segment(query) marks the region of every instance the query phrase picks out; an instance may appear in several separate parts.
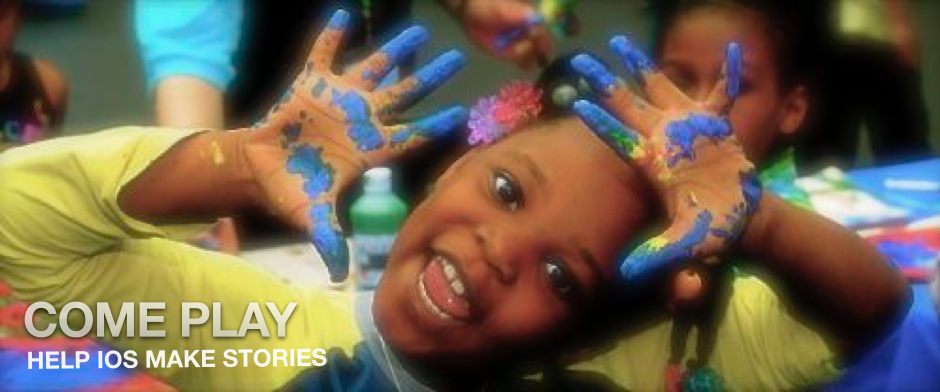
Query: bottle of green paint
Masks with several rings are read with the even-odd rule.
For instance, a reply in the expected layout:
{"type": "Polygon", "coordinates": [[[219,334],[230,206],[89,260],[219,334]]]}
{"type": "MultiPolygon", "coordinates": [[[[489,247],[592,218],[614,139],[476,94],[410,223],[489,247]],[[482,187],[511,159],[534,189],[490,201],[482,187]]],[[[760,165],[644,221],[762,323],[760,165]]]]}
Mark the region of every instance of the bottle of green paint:
{"type": "Polygon", "coordinates": [[[378,283],[386,264],[387,258],[399,229],[407,216],[407,205],[392,191],[392,171],[388,168],[380,167],[368,170],[364,176],[364,190],[362,195],[353,202],[350,215],[352,224],[357,287],[362,290],[373,290],[378,283]]]}

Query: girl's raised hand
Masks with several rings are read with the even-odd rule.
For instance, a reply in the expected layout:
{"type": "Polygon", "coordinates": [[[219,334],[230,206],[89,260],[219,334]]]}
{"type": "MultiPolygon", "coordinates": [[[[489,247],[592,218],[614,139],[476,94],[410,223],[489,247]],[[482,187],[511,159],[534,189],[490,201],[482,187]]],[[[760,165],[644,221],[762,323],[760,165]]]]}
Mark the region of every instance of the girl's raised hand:
{"type": "Polygon", "coordinates": [[[757,206],[762,192],[753,164],[747,159],[726,115],[735,97],[739,94],[742,57],[740,47],[735,43],[728,44],[721,78],[704,102],[693,100],[680,91],[647,57],[624,36],[616,36],[608,43],[611,49],[645,91],[647,99],[633,94],[625,84],[617,80],[599,61],[588,55],[579,55],[572,60],[572,66],[588,83],[596,93],[603,108],[594,103],[582,100],[574,104],[575,111],[585,123],[627,161],[641,170],[655,187],[671,223],[665,231],[643,243],[631,252],[621,266],[621,273],[628,282],[638,282],[650,276],[671,270],[681,262],[690,259],[710,261],[738,237],[757,206]]]}
{"type": "Polygon", "coordinates": [[[272,211],[291,224],[308,232],[314,245],[326,263],[333,281],[342,281],[348,273],[348,250],[336,215],[336,200],[340,192],[367,169],[402,154],[429,139],[444,135],[466,122],[467,112],[464,107],[454,106],[413,122],[398,124],[392,123],[397,114],[449,80],[465,64],[464,56],[455,49],[440,55],[409,77],[385,88],[377,89],[378,84],[392,69],[422,46],[429,38],[428,31],[419,26],[410,27],[381,47],[378,51],[345,72],[334,72],[334,62],[350,18],[346,11],[341,10],[334,13],[308,55],[304,68],[263,121],[257,124],[245,148],[248,163],[272,211]]]}

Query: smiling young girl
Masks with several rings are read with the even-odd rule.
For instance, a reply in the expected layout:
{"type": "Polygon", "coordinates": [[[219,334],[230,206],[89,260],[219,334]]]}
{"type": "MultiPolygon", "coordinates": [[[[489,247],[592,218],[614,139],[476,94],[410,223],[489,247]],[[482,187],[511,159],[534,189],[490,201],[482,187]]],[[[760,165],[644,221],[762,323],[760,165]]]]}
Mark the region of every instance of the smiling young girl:
{"type": "MultiPolygon", "coordinates": [[[[839,313],[839,320],[818,317],[851,350],[877,332],[903,302],[903,284],[865,242],[818,217],[792,208],[740,179],[750,166],[733,136],[721,131],[722,139],[694,140],[681,155],[650,149],[653,166],[626,166],[601,140],[613,141],[617,153],[633,158],[641,156],[618,141],[631,140],[623,128],[603,128],[597,120],[606,119],[585,103],[578,105],[599,138],[574,119],[537,122],[493,144],[470,151],[444,173],[401,230],[374,298],[289,286],[233,256],[202,250],[172,239],[186,233],[191,225],[252,207],[263,207],[307,232],[335,278],[345,277],[347,256],[334,211],[336,198],[367,167],[393,158],[426,139],[445,133],[467,119],[464,109],[452,108],[413,123],[390,125],[399,110],[443,83],[462,63],[459,54],[447,53],[396,86],[375,90],[376,82],[394,63],[420,44],[423,31],[410,29],[341,76],[330,71],[347,19],[340,11],[319,38],[302,73],[267,118],[254,129],[224,132],[121,128],[11,150],[0,156],[0,273],[21,300],[52,302],[57,308],[67,302],[166,302],[166,338],[117,337],[106,342],[122,350],[328,348],[327,363],[323,368],[268,367],[147,369],[181,389],[253,390],[289,387],[316,389],[368,387],[404,389],[476,389],[532,360],[557,355],[567,337],[595,328],[596,315],[629,315],[634,309],[610,306],[618,287],[627,286],[643,294],[641,276],[655,287],[661,267],[671,268],[688,254],[705,255],[736,245],[766,258],[765,266],[787,284],[813,286],[812,293],[827,293],[827,299],[805,303],[810,310],[839,313]],[[245,309],[250,302],[298,303],[283,340],[252,333],[240,339],[220,339],[204,329],[182,339],[180,302],[221,302],[226,308],[245,309]],[[728,234],[727,240],[708,239],[709,250],[699,242],[668,235],[636,252],[625,268],[618,263],[623,246],[639,236],[660,203],[679,226],[701,221],[686,215],[689,190],[700,195],[701,205],[716,213],[708,228],[728,234]],[[829,278],[829,272],[851,270],[853,282],[829,278]],[[718,213],[732,212],[739,201],[745,208],[732,218],[718,213]],[[690,181],[664,182],[663,173],[690,181]],[[806,246],[822,238],[830,248],[806,246]],[[703,185],[691,180],[700,176],[714,181],[703,185]]],[[[735,95],[718,91],[708,107],[655,99],[646,113],[627,122],[650,140],[663,140],[668,124],[678,124],[694,133],[714,133],[726,124],[719,109],[735,95]],[[663,119],[644,123],[637,118],[663,119]]],[[[782,338],[771,333],[785,311],[767,297],[744,296],[742,300],[771,317],[758,318],[737,337],[759,348],[765,340],[782,338]]],[[[658,72],[646,84],[652,93],[676,91],[658,72]]],[[[222,327],[230,329],[241,324],[241,311],[223,313],[222,327]]],[[[820,341],[809,332],[794,339],[820,341]]],[[[639,359],[623,372],[643,368],[639,359]]]]}

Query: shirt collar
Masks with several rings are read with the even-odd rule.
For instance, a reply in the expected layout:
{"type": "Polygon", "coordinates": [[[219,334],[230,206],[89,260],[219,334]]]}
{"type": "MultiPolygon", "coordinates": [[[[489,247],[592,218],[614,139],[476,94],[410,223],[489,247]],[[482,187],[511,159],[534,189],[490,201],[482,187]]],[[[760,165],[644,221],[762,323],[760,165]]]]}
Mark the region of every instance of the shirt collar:
{"type": "Polygon", "coordinates": [[[374,293],[370,291],[356,293],[355,312],[357,324],[368,349],[375,359],[384,375],[399,391],[433,391],[433,389],[422,383],[407,370],[394,352],[384,341],[376,327],[372,310],[374,293]]]}

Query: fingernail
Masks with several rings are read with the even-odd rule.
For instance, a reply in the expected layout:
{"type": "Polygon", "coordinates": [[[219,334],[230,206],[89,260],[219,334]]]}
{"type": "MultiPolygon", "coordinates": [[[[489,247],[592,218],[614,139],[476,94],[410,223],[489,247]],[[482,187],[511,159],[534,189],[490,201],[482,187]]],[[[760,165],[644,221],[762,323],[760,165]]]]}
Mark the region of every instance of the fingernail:
{"type": "Polygon", "coordinates": [[[660,269],[667,264],[662,256],[647,248],[640,248],[631,253],[623,262],[620,268],[621,276],[628,282],[643,282],[656,275],[656,271],[660,269]]]}
{"type": "Polygon", "coordinates": [[[622,61],[632,75],[642,81],[644,73],[655,71],[655,64],[649,59],[645,53],[636,46],[624,35],[619,35],[612,38],[609,42],[609,47],[622,61]]]}
{"type": "Polygon", "coordinates": [[[599,129],[600,121],[599,116],[594,109],[594,105],[585,100],[581,99],[574,102],[572,106],[573,110],[593,129],[597,131],[602,131],[599,129]]]}
{"type": "Polygon", "coordinates": [[[350,13],[342,9],[339,9],[333,13],[329,21],[327,26],[330,28],[341,30],[345,29],[350,19],[350,13]]]}
{"type": "Polygon", "coordinates": [[[322,203],[313,206],[310,211],[310,218],[314,226],[311,235],[313,243],[327,267],[330,274],[331,281],[338,282],[345,280],[348,274],[349,264],[348,251],[341,233],[333,227],[332,220],[333,211],[330,205],[322,203]]]}
{"type": "Polygon", "coordinates": [[[428,41],[429,35],[427,29],[421,26],[412,26],[405,30],[393,39],[384,44],[380,50],[388,56],[390,65],[396,64],[401,61],[406,57],[428,41]]]}
{"type": "Polygon", "coordinates": [[[436,87],[449,79],[455,73],[465,65],[466,61],[466,57],[459,50],[453,49],[439,56],[426,65],[422,67],[415,73],[415,77],[421,82],[423,88],[426,86],[432,88],[436,87]]]}
{"type": "Polygon", "coordinates": [[[740,82],[742,62],[742,54],[740,46],[737,42],[730,42],[726,48],[726,66],[727,70],[726,89],[726,93],[729,98],[736,98],[740,92],[740,82]]]}
{"type": "Polygon", "coordinates": [[[571,65],[577,72],[581,74],[597,94],[606,94],[610,88],[614,86],[616,82],[615,78],[605,68],[602,64],[590,56],[585,54],[580,54],[571,59],[571,65]]]}
{"type": "Polygon", "coordinates": [[[577,100],[573,105],[573,109],[592,130],[602,135],[608,135],[614,131],[618,126],[617,122],[612,118],[602,109],[596,105],[586,100],[577,100]]]}

